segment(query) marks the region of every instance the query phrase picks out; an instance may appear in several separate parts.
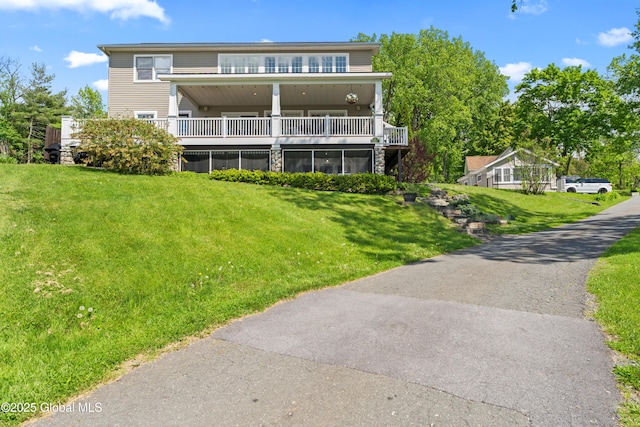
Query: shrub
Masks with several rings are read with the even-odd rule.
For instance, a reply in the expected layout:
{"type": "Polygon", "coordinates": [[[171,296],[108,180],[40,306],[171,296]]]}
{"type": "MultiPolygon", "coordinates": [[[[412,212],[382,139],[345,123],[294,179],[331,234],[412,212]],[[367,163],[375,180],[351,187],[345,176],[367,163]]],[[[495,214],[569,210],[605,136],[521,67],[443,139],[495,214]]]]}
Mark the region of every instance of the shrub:
{"type": "Polygon", "coordinates": [[[287,173],[240,170],[231,169],[229,170],[219,170],[211,171],[211,178],[215,180],[250,183],[264,185],[287,186],[324,191],[336,191],[352,193],[378,194],[386,193],[395,189],[396,185],[394,178],[390,176],[372,174],[332,175],[317,172],[297,173],[287,173]]]}
{"type": "Polygon", "coordinates": [[[149,122],[133,118],[93,119],[83,121],[80,125],[80,130],[73,136],[81,141],[79,150],[87,153],[86,163],[91,163],[95,166],[123,173],[154,175],[166,174],[172,171],[175,167],[178,157],[182,152],[182,147],[177,144],[178,139],[170,134],[165,130],[149,122]]]}
{"type": "Polygon", "coordinates": [[[595,200],[598,201],[610,201],[615,200],[620,196],[615,192],[606,192],[608,193],[603,193],[595,195],[595,200]]]}
{"type": "Polygon", "coordinates": [[[17,164],[18,162],[16,158],[8,156],[2,155],[0,155],[0,164],[17,164]]]}

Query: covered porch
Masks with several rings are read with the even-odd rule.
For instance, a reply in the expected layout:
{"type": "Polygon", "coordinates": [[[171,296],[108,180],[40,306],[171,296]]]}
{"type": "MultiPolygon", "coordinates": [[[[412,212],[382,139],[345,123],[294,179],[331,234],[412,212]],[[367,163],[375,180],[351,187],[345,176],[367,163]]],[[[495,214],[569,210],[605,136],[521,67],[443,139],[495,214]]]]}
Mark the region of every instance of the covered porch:
{"type": "Polygon", "coordinates": [[[170,87],[168,117],[154,119],[181,139],[183,145],[237,144],[268,144],[274,146],[285,144],[373,144],[377,146],[407,144],[406,128],[397,128],[383,122],[382,97],[382,77],[386,77],[386,73],[354,73],[346,75],[293,75],[289,74],[231,75],[218,74],[202,75],[169,74],[160,76],[161,80],[169,81],[170,87]]]}

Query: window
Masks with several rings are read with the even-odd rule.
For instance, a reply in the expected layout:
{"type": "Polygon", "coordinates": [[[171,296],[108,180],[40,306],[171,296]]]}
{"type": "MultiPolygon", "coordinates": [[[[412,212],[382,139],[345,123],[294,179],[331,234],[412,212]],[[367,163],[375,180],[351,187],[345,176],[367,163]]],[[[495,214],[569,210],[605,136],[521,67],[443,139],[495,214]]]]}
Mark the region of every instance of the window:
{"type": "Polygon", "coordinates": [[[373,153],[371,149],[365,149],[361,150],[353,149],[345,149],[317,150],[283,150],[284,165],[284,172],[321,172],[329,174],[341,174],[372,173],[373,153]]]}
{"type": "Polygon", "coordinates": [[[479,184],[480,184],[482,180],[482,176],[483,175],[480,174],[476,175],[476,183],[479,184]]]}
{"type": "Polygon", "coordinates": [[[170,55],[154,55],[149,56],[134,56],[135,70],[135,81],[158,81],[157,74],[166,74],[171,72],[172,58],[170,55]]]}
{"type": "Polygon", "coordinates": [[[153,111],[138,111],[134,112],[134,117],[138,119],[152,120],[156,118],[157,112],[153,111]]]}
{"type": "Polygon", "coordinates": [[[323,56],[322,59],[322,72],[325,73],[329,73],[333,72],[333,57],[331,56],[323,56]]]}
{"type": "Polygon", "coordinates": [[[344,173],[348,174],[361,173],[372,173],[372,168],[373,154],[371,150],[344,150],[344,173]]]}
{"type": "Polygon", "coordinates": [[[503,181],[506,182],[511,182],[511,169],[509,168],[504,168],[503,171],[503,181]]]}
{"type": "Polygon", "coordinates": [[[247,72],[250,73],[259,73],[260,58],[256,56],[252,56],[247,58],[247,72]]]}
{"type": "Polygon", "coordinates": [[[312,150],[304,151],[287,151],[289,150],[283,152],[284,158],[284,172],[311,172],[313,164],[312,154],[312,150]]]}
{"type": "Polygon", "coordinates": [[[210,152],[204,151],[206,152],[185,152],[182,157],[184,161],[181,161],[181,171],[188,171],[200,173],[209,173],[210,156],[210,152]]]}
{"type": "Polygon", "coordinates": [[[184,151],[181,163],[181,171],[190,171],[200,173],[208,173],[212,170],[239,169],[248,170],[259,170],[268,171],[270,168],[270,150],[248,150],[222,151],[209,150],[205,151],[184,151]]]}
{"type": "MultiPolygon", "coordinates": [[[[244,55],[218,54],[218,73],[223,74],[268,73],[344,73],[348,72],[348,54],[327,54],[323,55],[303,54],[272,54],[264,55],[250,54],[244,55]]],[[[165,72],[170,72],[171,56],[156,56],[163,59],[154,65],[154,56],[141,56],[138,67],[140,75],[139,79],[149,80],[154,79],[154,68],[156,73],[165,72]]]]}
{"type": "Polygon", "coordinates": [[[295,73],[301,73],[302,71],[302,67],[303,61],[301,56],[297,56],[292,59],[292,72],[295,73]]]}
{"type": "Polygon", "coordinates": [[[289,66],[290,58],[288,57],[279,56],[278,59],[278,72],[281,73],[288,73],[289,71],[289,66]]]}
{"type": "Polygon", "coordinates": [[[308,57],[308,62],[309,72],[312,73],[318,73],[319,71],[319,62],[317,57],[308,57]]]}
{"type": "Polygon", "coordinates": [[[327,174],[342,174],[342,150],[326,150],[328,151],[320,150],[316,150],[314,154],[314,172],[321,172],[327,174]]]}
{"type": "Polygon", "coordinates": [[[522,181],[523,173],[522,168],[520,167],[514,167],[513,170],[513,181],[517,182],[521,182],[522,181]]]}
{"type": "Polygon", "coordinates": [[[502,182],[502,170],[498,168],[497,167],[494,171],[494,183],[498,183],[502,182]]]}
{"type": "Polygon", "coordinates": [[[266,57],[265,60],[265,72],[268,73],[275,73],[276,71],[276,62],[275,57],[266,57]]]}

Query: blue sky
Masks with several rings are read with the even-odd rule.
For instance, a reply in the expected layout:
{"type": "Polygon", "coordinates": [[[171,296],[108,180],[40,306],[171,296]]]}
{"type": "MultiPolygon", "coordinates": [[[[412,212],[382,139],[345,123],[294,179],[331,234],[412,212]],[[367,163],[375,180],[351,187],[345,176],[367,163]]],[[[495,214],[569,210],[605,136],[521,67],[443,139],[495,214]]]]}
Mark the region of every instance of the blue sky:
{"type": "Polygon", "coordinates": [[[26,75],[32,62],[45,63],[50,73],[55,73],[54,90],[68,89],[69,97],[87,84],[100,89],[106,102],[107,60],[95,46],[102,44],[153,42],[230,42],[347,41],[361,32],[367,34],[416,33],[431,26],[447,31],[453,37],[460,37],[500,67],[504,74],[511,76],[510,85],[516,84],[525,72],[536,67],[543,68],[552,62],[559,66],[581,64],[604,73],[612,58],[628,51],[640,1],[616,0],[520,0],[520,12],[510,13],[511,0],[369,0],[365,1],[333,0],[314,2],[292,0],[0,0],[0,56],[19,60],[26,75]]]}

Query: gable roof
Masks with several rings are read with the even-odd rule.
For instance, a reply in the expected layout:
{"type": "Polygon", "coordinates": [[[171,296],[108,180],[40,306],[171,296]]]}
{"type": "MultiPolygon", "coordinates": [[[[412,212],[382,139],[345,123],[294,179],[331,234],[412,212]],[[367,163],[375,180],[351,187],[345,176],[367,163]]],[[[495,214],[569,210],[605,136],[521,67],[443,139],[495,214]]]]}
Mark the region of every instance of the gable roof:
{"type": "Polygon", "coordinates": [[[467,169],[467,171],[471,172],[480,169],[488,164],[494,162],[500,156],[494,155],[492,156],[468,156],[465,158],[467,169]]]}

